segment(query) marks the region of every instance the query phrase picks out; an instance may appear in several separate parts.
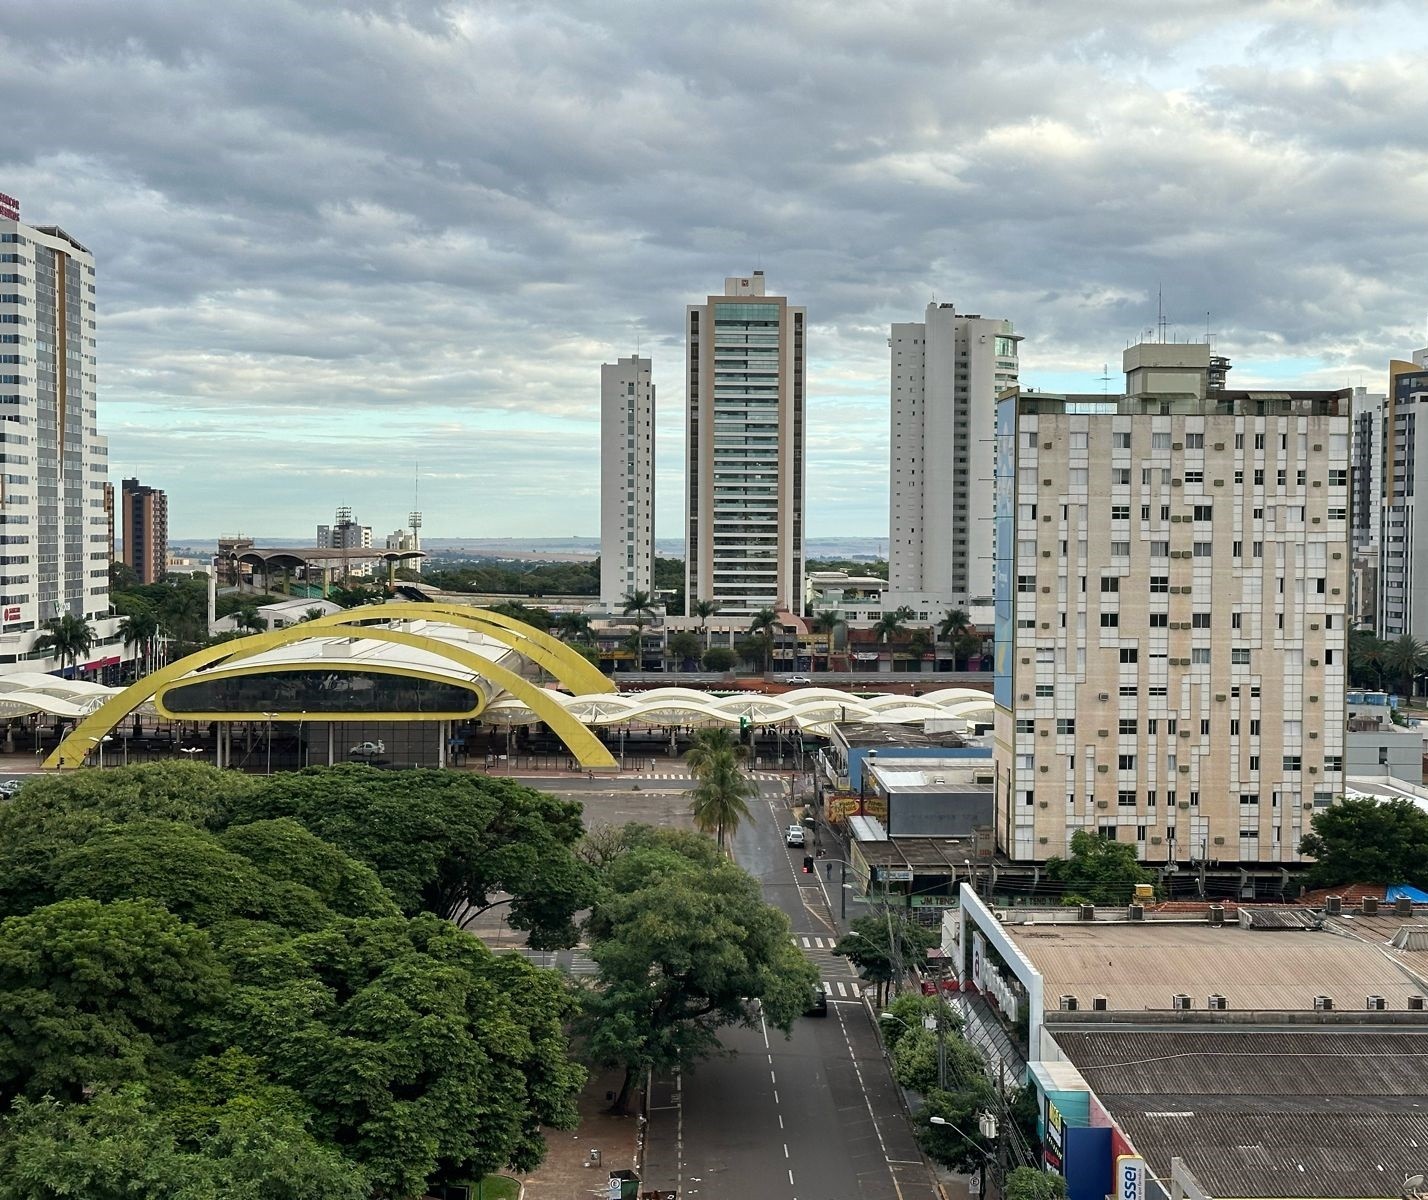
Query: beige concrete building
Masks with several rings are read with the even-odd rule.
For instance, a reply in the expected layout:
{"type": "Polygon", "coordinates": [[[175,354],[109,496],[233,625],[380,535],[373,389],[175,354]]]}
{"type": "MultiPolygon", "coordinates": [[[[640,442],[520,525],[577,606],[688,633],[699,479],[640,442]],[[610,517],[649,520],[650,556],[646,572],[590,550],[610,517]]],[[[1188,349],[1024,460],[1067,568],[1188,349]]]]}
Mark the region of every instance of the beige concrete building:
{"type": "Polygon", "coordinates": [[[1132,844],[1144,861],[1293,862],[1313,812],[1343,793],[1345,656],[1349,595],[1349,391],[1229,391],[1223,383],[1228,364],[1202,344],[1155,343],[1125,351],[1126,396],[1018,393],[998,405],[997,768],[998,844],[1016,860],[1040,860],[1066,852],[1072,833],[1082,829],[1132,844]]]}
{"type": "Polygon", "coordinates": [[[617,609],[626,595],[637,591],[653,597],[655,505],[655,417],[656,389],[652,381],[652,360],[632,355],[601,366],[601,568],[600,599],[604,605],[617,609]]]}
{"type": "Polygon", "coordinates": [[[748,615],[765,608],[798,613],[803,599],[805,480],[805,309],[789,305],[785,297],[766,294],[763,273],[755,271],[751,276],[726,278],[724,294],[687,308],[686,516],[686,600],[716,600],[727,615],[748,615]]]}

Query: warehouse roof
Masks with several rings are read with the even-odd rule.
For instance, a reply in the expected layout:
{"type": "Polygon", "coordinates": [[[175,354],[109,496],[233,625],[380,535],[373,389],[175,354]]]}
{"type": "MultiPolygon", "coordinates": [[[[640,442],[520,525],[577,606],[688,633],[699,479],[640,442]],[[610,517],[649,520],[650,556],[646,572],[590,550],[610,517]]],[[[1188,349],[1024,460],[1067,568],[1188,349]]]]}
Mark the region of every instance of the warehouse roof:
{"type": "Polygon", "coordinates": [[[1180,1156],[1209,1194],[1218,1197],[1398,1197],[1405,1177],[1423,1171],[1428,1142],[1428,1028],[1378,1024],[1243,1027],[1207,1023],[1191,1029],[1056,1018],[1048,1027],[1052,1036],[1157,1175],[1166,1179],[1171,1156],[1180,1156]]]}
{"type": "Polygon", "coordinates": [[[1110,1010],[1169,1010],[1175,993],[1188,994],[1196,1008],[1203,1008],[1209,994],[1223,994],[1231,1010],[1311,1010],[1318,995],[1332,996],[1339,1008],[1362,1008],[1368,995],[1382,995],[1391,1009],[1406,1010],[1408,997],[1425,989],[1376,946],[1322,930],[1245,929],[1236,924],[1214,927],[1199,921],[1008,923],[1006,931],[1043,977],[1047,1008],[1055,1008],[1061,995],[1074,995],[1084,1007],[1096,996],[1106,996],[1110,1010]]]}

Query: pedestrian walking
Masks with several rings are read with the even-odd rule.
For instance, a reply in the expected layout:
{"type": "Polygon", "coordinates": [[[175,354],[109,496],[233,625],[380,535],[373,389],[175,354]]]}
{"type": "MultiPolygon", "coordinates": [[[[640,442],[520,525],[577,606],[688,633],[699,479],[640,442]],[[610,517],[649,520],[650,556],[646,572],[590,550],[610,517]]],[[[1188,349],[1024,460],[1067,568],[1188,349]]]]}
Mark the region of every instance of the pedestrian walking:
{"type": "Polygon", "coordinates": [[[831,881],[831,876],[832,862],[829,862],[825,864],[826,866],[826,872],[827,876],[831,881]]]}

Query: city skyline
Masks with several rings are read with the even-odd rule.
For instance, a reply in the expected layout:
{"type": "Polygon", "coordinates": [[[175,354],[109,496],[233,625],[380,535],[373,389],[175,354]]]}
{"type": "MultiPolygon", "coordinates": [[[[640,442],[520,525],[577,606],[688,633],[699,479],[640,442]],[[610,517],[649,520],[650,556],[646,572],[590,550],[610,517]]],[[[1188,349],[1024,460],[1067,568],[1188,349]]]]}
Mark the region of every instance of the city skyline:
{"type": "Polygon", "coordinates": [[[1212,3],[1167,18],[1146,2],[1069,12],[1032,5],[942,9],[907,2],[867,11],[804,3],[761,14],[757,29],[717,14],[615,4],[592,20],[562,6],[362,5],[360,10],[249,6],[242,14],[73,2],[12,5],[2,38],[14,70],[1,82],[13,128],[0,179],[28,222],[61,225],[94,251],[99,269],[100,431],[111,439],[111,478],[139,475],[169,492],[176,538],[221,532],[298,533],[343,502],[393,525],[412,507],[415,469],[429,536],[569,536],[571,512],[595,513],[599,486],[598,364],[635,353],[650,358],[660,393],[658,537],[683,528],[682,312],[718,277],[759,267],[809,310],[808,535],[887,536],[889,324],[916,320],[931,299],[1008,318],[1023,336],[1023,384],[1053,390],[1096,391],[1106,363],[1156,323],[1158,296],[1179,339],[1211,330],[1236,364],[1236,384],[1385,388],[1388,360],[1422,346],[1425,182],[1416,165],[1425,127],[1408,53],[1428,23],[1409,5],[1212,3]]]}

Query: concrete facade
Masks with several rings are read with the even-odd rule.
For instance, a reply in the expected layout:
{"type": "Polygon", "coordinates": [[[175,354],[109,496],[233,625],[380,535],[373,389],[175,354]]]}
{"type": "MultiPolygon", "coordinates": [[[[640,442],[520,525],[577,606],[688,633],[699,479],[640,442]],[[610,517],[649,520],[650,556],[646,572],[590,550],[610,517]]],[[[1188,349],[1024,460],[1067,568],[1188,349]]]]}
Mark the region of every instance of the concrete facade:
{"type": "Polygon", "coordinates": [[[93,255],[58,226],[29,226],[13,215],[0,215],[0,369],[0,398],[7,412],[0,443],[7,481],[0,513],[6,565],[0,579],[0,671],[47,671],[58,667],[57,660],[27,657],[47,622],[66,615],[88,621],[96,639],[94,663],[80,663],[81,672],[118,663],[116,620],[109,618],[109,519],[104,509],[108,445],[97,429],[96,278],[93,255]]]}
{"type": "Polygon", "coordinates": [[[1082,829],[1132,844],[1144,861],[1293,862],[1313,810],[1342,792],[1349,577],[1349,392],[1225,391],[1225,363],[1202,344],[1139,345],[1125,352],[1126,396],[1019,394],[998,404],[998,555],[995,746],[998,843],[1015,860],[1038,861],[1066,852],[1072,833],[1082,829]]]}
{"type": "Polygon", "coordinates": [[[167,572],[168,558],[168,528],[167,497],[164,491],[141,484],[137,478],[128,478],[121,482],[123,546],[123,560],[137,575],[141,583],[150,584],[161,581],[167,572]]]}
{"type": "Polygon", "coordinates": [[[953,304],[928,304],[923,322],[894,324],[891,328],[889,587],[884,602],[889,609],[907,607],[935,622],[951,609],[991,604],[994,584],[994,477],[996,397],[1017,383],[1017,338],[1009,321],[957,313],[953,304]]]}
{"type": "Polygon", "coordinates": [[[1412,362],[1391,361],[1389,387],[1381,422],[1381,518],[1378,567],[1378,636],[1388,640],[1407,634],[1421,641],[1428,640],[1428,525],[1420,526],[1416,519],[1416,499],[1428,491],[1428,420],[1420,428],[1417,418],[1428,411],[1428,349],[1415,352],[1412,362]]]}
{"type": "Polygon", "coordinates": [[[601,563],[600,599],[604,605],[618,610],[624,596],[634,590],[653,596],[655,436],[655,390],[650,359],[631,356],[601,366],[601,563]]]}
{"type": "Polygon", "coordinates": [[[728,615],[749,615],[763,609],[799,613],[803,601],[806,311],[766,292],[762,271],[726,279],[724,295],[710,295],[705,304],[688,306],[686,313],[687,383],[686,442],[686,607],[698,600],[716,601],[728,615]]]}

